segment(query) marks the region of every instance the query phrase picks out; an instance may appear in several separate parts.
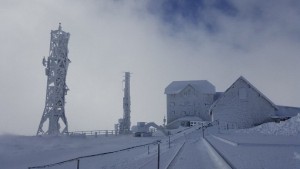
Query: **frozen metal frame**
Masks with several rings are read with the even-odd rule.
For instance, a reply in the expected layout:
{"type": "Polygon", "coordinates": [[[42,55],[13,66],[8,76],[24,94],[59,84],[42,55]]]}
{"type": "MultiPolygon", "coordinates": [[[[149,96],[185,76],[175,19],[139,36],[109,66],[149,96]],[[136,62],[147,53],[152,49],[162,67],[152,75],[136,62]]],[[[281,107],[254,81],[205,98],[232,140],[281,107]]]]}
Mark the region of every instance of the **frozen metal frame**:
{"type": "Polygon", "coordinates": [[[68,58],[68,42],[70,37],[69,33],[63,31],[60,22],[58,30],[51,31],[50,49],[48,58],[43,60],[43,64],[46,68],[45,67],[45,72],[47,77],[47,81],[46,98],[44,111],[38,128],[37,135],[60,135],[68,132],[68,126],[67,119],[65,115],[65,96],[69,90],[66,84],[66,78],[68,66],[70,62],[68,58]],[[43,129],[43,124],[49,119],[49,123],[48,130],[45,132],[43,129]],[[65,125],[61,131],[60,119],[65,125]]]}

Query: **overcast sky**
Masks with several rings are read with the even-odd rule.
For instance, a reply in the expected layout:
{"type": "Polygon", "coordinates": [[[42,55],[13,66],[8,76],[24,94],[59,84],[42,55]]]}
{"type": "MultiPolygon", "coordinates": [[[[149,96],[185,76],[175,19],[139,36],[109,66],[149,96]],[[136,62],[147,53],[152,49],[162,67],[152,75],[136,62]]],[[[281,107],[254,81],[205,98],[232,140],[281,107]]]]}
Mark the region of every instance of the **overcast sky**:
{"type": "Polygon", "coordinates": [[[110,0],[91,1],[67,0],[58,1],[50,0],[32,0],[26,1],[18,0],[0,0],[0,6],[0,61],[0,133],[9,133],[27,135],[35,135],[45,106],[46,84],[46,78],[42,64],[42,56],[48,56],[49,51],[50,31],[58,29],[58,23],[61,22],[63,29],[71,34],[69,45],[69,57],[72,62],[69,66],[67,81],[70,91],[66,97],[66,114],[69,124],[69,131],[80,130],[113,129],[114,125],[122,115],[122,89],[123,71],[132,71],[131,85],[132,113],[132,125],[139,121],[154,122],[161,124],[166,112],[166,97],[163,89],[174,80],[207,80],[216,86],[217,91],[225,91],[241,74],[276,104],[300,107],[299,77],[300,67],[300,0],[192,0],[188,1],[178,0],[110,0]]]}

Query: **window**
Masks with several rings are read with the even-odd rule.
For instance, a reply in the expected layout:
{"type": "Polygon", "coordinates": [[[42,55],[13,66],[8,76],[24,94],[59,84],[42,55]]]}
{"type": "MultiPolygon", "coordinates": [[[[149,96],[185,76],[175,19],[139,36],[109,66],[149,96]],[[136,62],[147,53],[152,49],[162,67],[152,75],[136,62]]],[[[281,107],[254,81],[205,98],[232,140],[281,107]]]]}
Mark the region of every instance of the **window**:
{"type": "Polygon", "coordinates": [[[188,92],[186,90],[184,93],[185,98],[186,97],[188,96],[188,92]]]}
{"type": "Polygon", "coordinates": [[[240,88],[239,91],[239,99],[247,99],[248,94],[247,93],[247,89],[245,88],[240,88]]]}
{"type": "Polygon", "coordinates": [[[191,89],[186,89],[183,94],[183,96],[187,97],[188,96],[192,94],[192,93],[191,89]]]}

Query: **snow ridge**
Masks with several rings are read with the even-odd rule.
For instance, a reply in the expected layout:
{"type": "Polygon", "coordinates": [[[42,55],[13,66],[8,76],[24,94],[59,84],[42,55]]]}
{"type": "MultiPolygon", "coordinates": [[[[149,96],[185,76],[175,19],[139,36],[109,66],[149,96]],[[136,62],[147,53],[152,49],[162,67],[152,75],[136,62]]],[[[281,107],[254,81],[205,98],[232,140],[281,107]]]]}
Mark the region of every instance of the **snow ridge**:
{"type": "Polygon", "coordinates": [[[293,117],[290,119],[289,120],[278,123],[272,122],[267,123],[248,129],[244,129],[238,130],[235,132],[240,133],[247,133],[245,134],[254,133],[258,133],[268,135],[278,135],[291,136],[295,136],[300,135],[300,114],[296,115],[298,116],[293,117]]]}

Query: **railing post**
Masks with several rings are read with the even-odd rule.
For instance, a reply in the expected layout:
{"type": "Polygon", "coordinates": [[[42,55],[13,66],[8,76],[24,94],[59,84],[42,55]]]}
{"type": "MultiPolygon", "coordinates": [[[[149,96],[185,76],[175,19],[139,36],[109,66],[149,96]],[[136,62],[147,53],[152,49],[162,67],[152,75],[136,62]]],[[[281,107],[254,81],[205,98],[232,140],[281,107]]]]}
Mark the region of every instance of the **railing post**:
{"type": "Polygon", "coordinates": [[[150,153],[150,149],[148,144],[148,156],[150,153]]]}
{"type": "Polygon", "coordinates": [[[220,135],[220,125],[219,121],[217,121],[218,128],[218,132],[220,135]]]}
{"type": "Polygon", "coordinates": [[[204,126],[202,122],[202,138],[204,138],[204,126]]]}
{"type": "Polygon", "coordinates": [[[160,142],[158,140],[158,157],[157,161],[158,159],[157,165],[157,169],[161,168],[160,167],[160,142]]]}
{"type": "Polygon", "coordinates": [[[170,134],[169,136],[169,150],[170,148],[170,134]]]}
{"type": "Polygon", "coordinates": [[[80,161],[80,159],[77,159],[77,169],[79,169],[80,161]]]}

